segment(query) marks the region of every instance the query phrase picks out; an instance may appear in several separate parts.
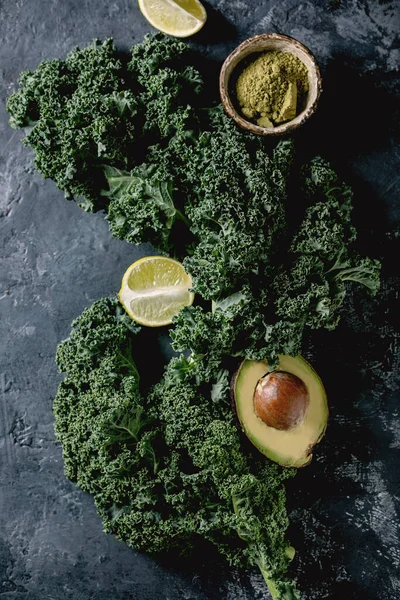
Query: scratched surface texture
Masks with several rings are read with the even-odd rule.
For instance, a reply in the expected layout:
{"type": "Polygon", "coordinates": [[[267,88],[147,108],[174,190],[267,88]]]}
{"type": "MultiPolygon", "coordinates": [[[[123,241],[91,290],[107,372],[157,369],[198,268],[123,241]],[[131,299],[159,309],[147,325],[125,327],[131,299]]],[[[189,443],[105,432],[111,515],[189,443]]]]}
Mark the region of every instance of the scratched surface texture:
{"type": "MultiPolygon", "coordinates": [[[[267,597],[260,574],[233,571],[213,555],[201,555],[180,563],[173,555],[159,561],[132,551],[103,532],[92,501],[64,477],[61,450],[53,434],[52,400],[60,379],[53,361],[57,343],[68,335],[71,320],[96,298],[118,291],[121,275],[130,263],[150,251],[113,240],[101,215],[86,214],[33,170],[31,152],[20,144],[20,134],[8,128],[4,101],[14,89],[20,70],[34,69],[41,60],[63,56],[76,44],[86,45],[92,38],[113,36],[119,49],[126,50],[151,29],[141,16],[135,0],[0,0],[0,563],[0,600],[260,600],[267,597]]],[[[291,517],[291,541],[298,551],[292,567],[306,600],[334,599],[389,600],[400,599],[399,484],[400,423],[399,418],[400,245],[399,112],[399,1],[338,0],[300,1],[215,0],[205,3],[210,17],[206,28],[190,42],[207,57],[210,73],[216,72],[226,54],[248,36],[267,31],[279,31],[297,37],[315,53],[324,74],[324,92],[318,113],[297,137],[300,153],[321,152],[332,160],[356,190],[354,218],[360,232],[359,247],[383,258],[383,285],[379,296],[372,301],[357,292],[350,294],[338,331],[318,333],[310,339],[307,354],[325,381],[330,399],[331,416],[327,435],[318,448],[314,462],[291,482],[288,494],[291,517]]]]}

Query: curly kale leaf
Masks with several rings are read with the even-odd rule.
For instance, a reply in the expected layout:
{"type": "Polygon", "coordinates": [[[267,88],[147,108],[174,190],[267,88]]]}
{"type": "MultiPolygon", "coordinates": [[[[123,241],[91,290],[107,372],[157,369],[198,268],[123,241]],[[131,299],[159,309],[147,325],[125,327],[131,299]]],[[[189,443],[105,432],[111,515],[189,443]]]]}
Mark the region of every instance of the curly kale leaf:
{"type": "Polygon", "coordinates": [[[249,273],[259,273],[260,263],[267,263],[274,251],[274,245],[285,228],[284,209],[287,177],[293,157],[293,145],[289,141],[279,143],[271,157],[264,149],[261,141],[239,131],[233,122],[217,110],[210,112],[210,132],[203,133],[190,149],[187,172],[187,178],[192,190],[186,205],[186,213],[192,224],[192,230],[199,238],[199,242],[183,263],[193,277],[195,290],[208,299],[217,299],[234,291],[236,284],[249,273]]]}
{"type": "Polygon", "coordinates": [[[313,159],[304,173],[304,185],[309,205],[306,209],[303,220],[291,243],[290,250],[294,258],[291,269],[278,273],[274,283],[276,298],[277,315],[295,322],[302,322],[312,328],[325,327],[329,329],[335,328],[340,318],[340,310],[346,294],[345,281],[353,281],[364,285],[370,293],[375,294],[379,288],[380,263],[376,260],[360,257],[351,246],[356,238],[356,230],[351,223],[352,195],[350,188],[339,180],[329,163],[318,157],[313,159]]]}
{"type": "Polygon", "coordinates": [[[108,352],[112,354],[114,362],[118,360],[116,369],[117,373],[121,372],[130,373],[136,377],[137,371],[131,357],[130,346],[131,335],[140,331],[140,327],[131,320],[117,300],[113,298],[104,298],[97,301],[72,323],[72,328],[69,338],[58,346],[56,360],[61,371],[79,380],[88,376],[93,369],[97,368],[98,362],[108,352]]]}
{"type": "Polygon", "coordinates": [[[129,69],[135,76],[139,78],[140,83],[145,85],[147,80],[155,73],[161,69],[167,67],[176,66],[180,67],[182,65],[181,58],[188,54],[190,50],[188,45],[179,40],[167,37],[160,33],[154,35],[146,34],[142,43],[134,45],[131,49],[131,59],[129,65],[129,69]]]}
{"type": "Polygon", "coordinates": [[[129,172],[122,171],[113,167],[106,166],[105,173],[109,189],[102,194],[110,199],[107,218],[110,225],[111,232],[120,239],[125,239],[129,242],[139,244],[151,239],[158,248],[166,251],[169,246],[169,238],[172,227],[177,218],[185,219],[179,210],[175,208],[172,197],[172,183],[158,180],[157,175],[151,176],[148,169],[137,168],[129,172]]]}
{"type": "Polygon", "coordinates": [[[349,186],[340,181],[329,163],[318,156],[303,170],[303,185],[308,206],[301,224],[292,242],[291,249],[294,253],[315,255],[324,260],[330,260],[356,239],[356,231],[351,222],[352,202],[352,192],[349,186]]]}
{"type": "Polygon", "coordinates": [[[381,266],[379,261],[368,257],[362,258],[353,253],[349,253],[344,249],[337,257],[335,262],[331,268],[326,272],[326,276],[333,281],[339,287],[343,288],[346,281],[352,281],[363,285],[373,296],[377,293],[380,287],[380,268],[381,266]]]}
{"type": "MultiPolygon", "coordinates": [[[[190,99],[197,96],[202,86],[200,74],[190,65],[181,63],[188,50],[187,45],[157,34],[133,48],[131,61],[127,70],[119,59],[111,38],[102,43],[97,40],[84,49],[75,48],[64,60],[43,61],[34,72],[23,73],[20,78],[18,91],[11,96],[7,104],[11,127],[27,129],[24,143],[34,150],[35,166],[44,177],[52,179],[68,198],[75,197],[82,208],[88,210],[108,209],[107,197],[101,194],[107,183],[103,171],[104,165],[128,172],[143,161],[149,146],[188,128],[196,119],[190,106],[190,99]]],[[[140,219],[136,228],[141,228],[140,219]]],[[[156,234],[154,241],[160,240],[156,234]]],[[[118,223],[115,228],[119,232],[118,223]]]]}
{"type": "Polygon", "coordinates": [[[185,64],[190,55],[190,49],[185,43],[167,38],[160,33],[153,36],[146,35],[142,43],[132,47],[132,58],[128,65],[128,70],[134,80],[141,85],[140,100],[144,115],[144,131],[153,132],[162,138],[169,137],[176,132],[189,128],[189,124],[195,117],[190,106],[195,97],[202,90],[203,82],[200,73],[191,65],[185,64]]]}
{"type": "Polygon", "coordinates": [[[173,546],[172,525],[179,517],[176,513],[171,514],[172,523],[166,526],[164,536],[160,524],[168,513],[168,507],[161,492],[163,485],[157,474],[161,467],[165,469],[162,431],[147,402],[139,393],[139,376],[132,355],[133,342],[140,328],[132,325],[116,298],[98,300],[74,322],[70,337],[58,348],[57,359],[60,369],[67,373],[60,385],[54,402],[55,426],[56,435],[62,445],[66,475],[80,486],[83,490],[92,494],[107,531],[112,532],[134,547],[155,551],[173,546]]]}
{"type": "Polygon", "coordinates": [[[233,343],[235,338],[234,324],[223,316],[222,312],[213,313],[205,311],[200,306],[184,308],[174,319],[175,326],[170,332],[173,349],[179,352],[189,350],[191,354],[188,361],[184,364],[186,371],[195,373],[198,382],[204,381],[209,382],[218,368],[223,356],[231,356],[233,343]]]}
{"type": "Polygon", "coordinates": [[[248,544],[244,551],[250,563],[258,566],[265,580],[273,600],[300,600],[300,594],[295,585],[294,581],[284,576],[295,550],[285,542],[282,532],[288,528],[288,520],[285,505],[285,492],[276,475],[271,469],[267,462],[257,478],[252,474],[243,475],[234,486],[232,492],[233,507],[237,521],[236,529],[239,536],[248,544]]]}
{"type": "Polygon", "coordinates": [[[102,43],[96,40],[86,48],[73,50],[64,61],[43,61],[34,72],[23,73],[20,78],[20,89],[8,100],[7,109],[11,113],[10,124],[14,127],[30,127],[23,142],[34,150],[36,167],[44,177],[53,179],[69,198],[73,196],[79,197],[81,206],[86,209],[97,210],[104,207],[104,202],[100,197],[100,191],[103,186],[102,163],[108,162],[117,166],[125,164],[136,135],[135,116],[138,102],[130,91],[123,91],[122,66],[116,55],[112,40],[108,39],[102,43]],[[130,107],[121,116],[121,102],[130,107]]]}
{"type": "MultiPolygon", "coordinates": [[[[69,340],[61,344],[57,355],[60,368],[67,372],[54,401],[55,427],[57,436],[63,447],[66,474],[84,490],[92,494],[106,530],[136,549],[154,552],[175,548],[182,552],[191,549],[199,536],[215,545],[232,565],[259,565],[274,599],[283,600],[289,597],[282,590],[295,590],[294,584],[284,577],[289,561],[286,537],[287,522],[284,482],[291,473],[271,463],[243,444],[243,438],[236,424],[229,402],[228,373],[220,361],[204,362],[200,358],[187,369],[190,358],[181,357],[172,359],[161,382],[155,385],[147,397],[140,395],[138,374],[132,358],[132,349],[138,329],[126,326],[116,299],[102,299],[84,311],[74,322],[69,340]],[[127,362],[121,361],[122,354],[127,362]]],[[[203,343],[199,337],[197,344],[200,349],[203,343]]]]}

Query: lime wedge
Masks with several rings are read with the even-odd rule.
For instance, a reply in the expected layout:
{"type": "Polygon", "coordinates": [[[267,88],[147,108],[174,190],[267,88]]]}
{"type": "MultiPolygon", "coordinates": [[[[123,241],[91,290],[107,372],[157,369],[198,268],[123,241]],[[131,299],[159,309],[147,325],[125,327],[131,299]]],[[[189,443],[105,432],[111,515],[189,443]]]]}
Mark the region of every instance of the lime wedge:
{"type": "Polygon", "coordinates": [[[172,318],[179,313],[181,309],[192,304],[195,296],[190,290],[192,286],[192,277],[186,273],[181,263],[170,258],[159,256],[151,256],[142,258],[131,265],[124,274],[119,295],[119,300],[133,320],[144,326],[155,327],[167,325],[172,323],[172,318]]]}
{"type": "Polygon", "coordinates": [[[205,23],[207,18],[206,10],[199,0],[139,0],[138,4],[143,15],[153,27],[167,34],[177,37],[187,37],[199,31],[205,23]]]}

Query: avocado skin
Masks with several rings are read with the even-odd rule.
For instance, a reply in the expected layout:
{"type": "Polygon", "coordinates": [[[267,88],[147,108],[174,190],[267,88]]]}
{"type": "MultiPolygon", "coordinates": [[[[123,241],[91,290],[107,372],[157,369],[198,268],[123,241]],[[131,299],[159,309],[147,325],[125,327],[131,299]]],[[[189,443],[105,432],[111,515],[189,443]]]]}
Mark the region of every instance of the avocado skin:
{"type": "Polygon", "coordinates": [[[229,390],[230,394],[231,407],[235,417],[236,423],[241,429],[242,429],[240,421],[237,412],[236,408],[235,391],[236,380],[240,369],[240,364],[239,366],[236,370],[231,377],[230,382],[229,390]]]}
{"type": "MultiPolygon", "coordinates": [[[[232,407],[236,415],[237,421],[243,432],[249,440],[257,449],[271,460],[285,467],[302,468],[309,465],[312,459],[312,453],[315,445],[319,443],[325,435],[329,413],[325,389],[320,378],[311,365],[302,356],[294,357],[290,357],[282,356],[276,370],[282,370],[281,363],[290,359],[290,361],[297,361],[299,367],[304,366],[306,376],[314,378],[317,389],[320,390],[320,397],[313,393],[312,402],[320,402],[324,418],[323,426],[320,422],[316,431],[315,439],[310,438],[310,443],[306,445],[297,460],[290,459],[286,456],[282,456],[268,446],[268,426],[266,426],[266,438],[263,443],[252,435],[251,429],[243,418],[240,409],[240,399],[238,400],[237,390],[239,378],[243,369],[251,363],[261,363],[265,369],[264,374],[269,371],[268,364],[264,361],[254,361],[244,360],[239,366],[232,376],[230,384],[230,394],[232,407]]],[[[258,380],[258,376],[254,381],[254,386],[250,386],[254,390],[258,380]]],[[[258,418],[253,407],[253,412],[257,420],[258,418]]],[[[253,406],[253,399],[251,396],[251,403],[253,406]]],[[[288,367],[287,372],[292,372],[288,367]]],[[[290,436],[290,431],[285,433],[290,436]]]]}

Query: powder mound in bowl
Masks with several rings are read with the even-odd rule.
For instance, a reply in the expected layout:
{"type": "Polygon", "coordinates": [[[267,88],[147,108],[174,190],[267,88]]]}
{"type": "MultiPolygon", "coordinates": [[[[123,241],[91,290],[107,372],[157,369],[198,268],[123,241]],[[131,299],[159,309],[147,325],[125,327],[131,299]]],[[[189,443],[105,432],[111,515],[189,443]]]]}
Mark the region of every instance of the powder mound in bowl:
{"type": "Polygon", "coordinates": [[[245,117],[252,120],[262,127],[270,127],[293,119],[298,113],[303,100],[308,90],[308,76],[307,69],[303,62],[293,54],[276,50],[261,53],[255,60],[246,66],[237,79],[236,94],[242,112],[245,117]]]}

